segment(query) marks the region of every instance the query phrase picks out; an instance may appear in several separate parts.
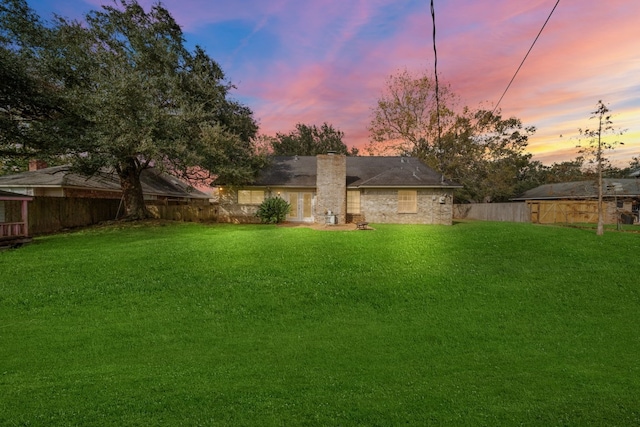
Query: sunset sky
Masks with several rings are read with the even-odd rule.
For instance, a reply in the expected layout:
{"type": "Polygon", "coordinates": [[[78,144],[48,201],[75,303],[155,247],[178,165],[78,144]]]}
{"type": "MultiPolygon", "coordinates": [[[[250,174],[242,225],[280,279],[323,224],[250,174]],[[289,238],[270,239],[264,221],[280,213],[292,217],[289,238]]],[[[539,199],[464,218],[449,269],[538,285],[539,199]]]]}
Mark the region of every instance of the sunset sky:
{"type": "MultiPolygon", "coordinates": [[[[383,90],[388,76],[402,70],[433,73],[434,61],[430,4],[429,0],[163,0],[163,4],[183,28],[189,46],[200,45],[221,65],[227,76],[238,87],[233,96],[253,109],[263,134],[288,133],[298,123],[321,125],[324,121],[344,132],[346,145],[362,148],[368,141],[370,114],[383,90]]],[[[621,168],[627,166],[632,157],[640,155],[640,2],[629,0],[561,0],[549,22],[500,105],[503,116],[517,116],[527,126],[538,128],[528,147],[534,158],[546,164],[576,158],[578,129],[597,125],[589,118],[600,98],[612,109],[614,126],[627,132],[619,139],[624,142],[611,156],[621,168]]],[[[557,0],[435,0],[439,80],[448,83],[466,106],[492,108],[501,96],[554,6],[557,0]]],[[[28,0],[30,6],[47,20],[54,13],[79,20],[87,11],[112,2],[97,0],[28,0]]],[[[147,8],[154,2],[144,0],[139,3],[147,8]]]]}

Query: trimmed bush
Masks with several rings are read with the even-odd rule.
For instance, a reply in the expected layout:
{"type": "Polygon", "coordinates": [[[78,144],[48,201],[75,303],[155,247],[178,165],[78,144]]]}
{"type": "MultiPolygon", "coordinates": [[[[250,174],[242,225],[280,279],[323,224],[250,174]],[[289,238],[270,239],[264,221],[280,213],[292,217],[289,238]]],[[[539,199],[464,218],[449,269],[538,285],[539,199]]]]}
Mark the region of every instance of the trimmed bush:
{"type": "Polygon", "coordinates": [[[262,223],[267,223],[272,224],[279,223],[284,221],[291,208],[290,204],[280,197],[269,197],[264,200],[259,207],[256,216],[259,217],[262,223]]]}

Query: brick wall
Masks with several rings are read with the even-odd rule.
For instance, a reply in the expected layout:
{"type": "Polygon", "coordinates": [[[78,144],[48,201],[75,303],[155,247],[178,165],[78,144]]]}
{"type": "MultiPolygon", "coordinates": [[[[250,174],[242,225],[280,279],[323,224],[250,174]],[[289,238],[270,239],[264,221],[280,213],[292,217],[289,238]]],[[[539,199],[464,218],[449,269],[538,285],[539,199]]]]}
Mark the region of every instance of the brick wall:
{"type": "Polygon", "coordinates": [[[237,190],[227,189],[219,191],[219,204],[217,208],[217,222],[236,223],[260,223],[260,219],[256,215],[259,205],[242,205],[237,203],[237,190]]]}
{"type": "Polygon", "coordinates": [[[336,215],[337,224],[344,224],[346,221],[346,156],[335,154],[317,155],[317,168],[316,189],[317,193],[314,217],[316,222],[325,222],[325,214],[329,211],[336,215]]]}
{"type": "Polygon", "coordinates": [[[398,191],[394,189],[365,189],[361,195],[361,210],[367,222],[376,223],[421,224],[438,224],[451,225],[453,220],[453,199],[451,190],[435,189],[417,189],[417,213],[398,213],[398,191]],[[439,202],[444,196],[444,203],[439,202]]]}

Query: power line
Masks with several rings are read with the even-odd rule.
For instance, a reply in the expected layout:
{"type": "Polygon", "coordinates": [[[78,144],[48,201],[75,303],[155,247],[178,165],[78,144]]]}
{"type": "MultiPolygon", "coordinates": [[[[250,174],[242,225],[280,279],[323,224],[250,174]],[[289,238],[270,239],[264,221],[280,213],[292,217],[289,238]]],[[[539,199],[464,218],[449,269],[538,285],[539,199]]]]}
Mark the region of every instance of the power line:
{"type": "MultiPolygon", "coordinates": [[[[506,94],[514,80],[533,48],[541,34],[551,17],[559,3],[560,0],[557,0],[554,6],[535,39],[532,44],[518,68],[514,74],[502,95],[495,106],[491,114],[495,113],[500,103],[506,94]]],[[[434,35],[435,33],[435,26],[434,28],[434,35]]],[[[432,5],[434,1],[432,0],[432,5]]],[[[435,43],[434,46],[435,49],[435,43]]]]}
{"type": "Polygon", "coordinates": [[[440,118],[439,97],[439,86],[437,68],[438,59],[437,61],[436,36],[436,32],[435,13],[434,2],[435,1],[431,0],[431,12],[433,27],[433,34],[432,38],[433,40],[433,46],[435,62],[434,66],[435,80],[435,86],[436,108],[437,127],[438,135],[438,146],[440,146],[441,132],[440,118]]]}

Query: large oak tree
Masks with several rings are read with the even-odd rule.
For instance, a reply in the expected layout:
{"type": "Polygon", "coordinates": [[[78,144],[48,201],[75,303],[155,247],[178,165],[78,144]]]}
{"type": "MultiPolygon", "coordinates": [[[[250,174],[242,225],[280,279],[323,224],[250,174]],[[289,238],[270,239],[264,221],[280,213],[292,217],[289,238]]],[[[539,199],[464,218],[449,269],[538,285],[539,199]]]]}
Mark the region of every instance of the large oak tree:
{"type": "MultiPolygon", "coordinates": [[[[186,48],[182,31],[169,12],[158,3],[147,12],[135,1],[120,0],[115,6],[103,6],[101,10],[88,13],[82,22],[58,17],[46,29],[46,37],[29,60],[47,72],[47,84],[54,88],[64,108],[60,114],[67,118],[73,118],[73,138],[61,138],[49,147],[70,158],[79,169],[91,174],[104,166],[113,168],[120,178],[127,215],[132,218],[143,218],[148,215],[143,198],[139,174],[148,167],[162,168],[191,181],[209,182],[216,177],[228,183],[239,183],[250,179],[261,161],[254,155],[252,141],[258,131],[251,109],[229,98],[233,85],[227,81],[219,65],[197,46],[192,52],[186,48]]],[[[19,7],[12,8],[15,14],[25,13],[22,0],[10,0],[19,7]]],[[[33,23],[35,15],[31,12],[22,18],[33,23]]]]}

